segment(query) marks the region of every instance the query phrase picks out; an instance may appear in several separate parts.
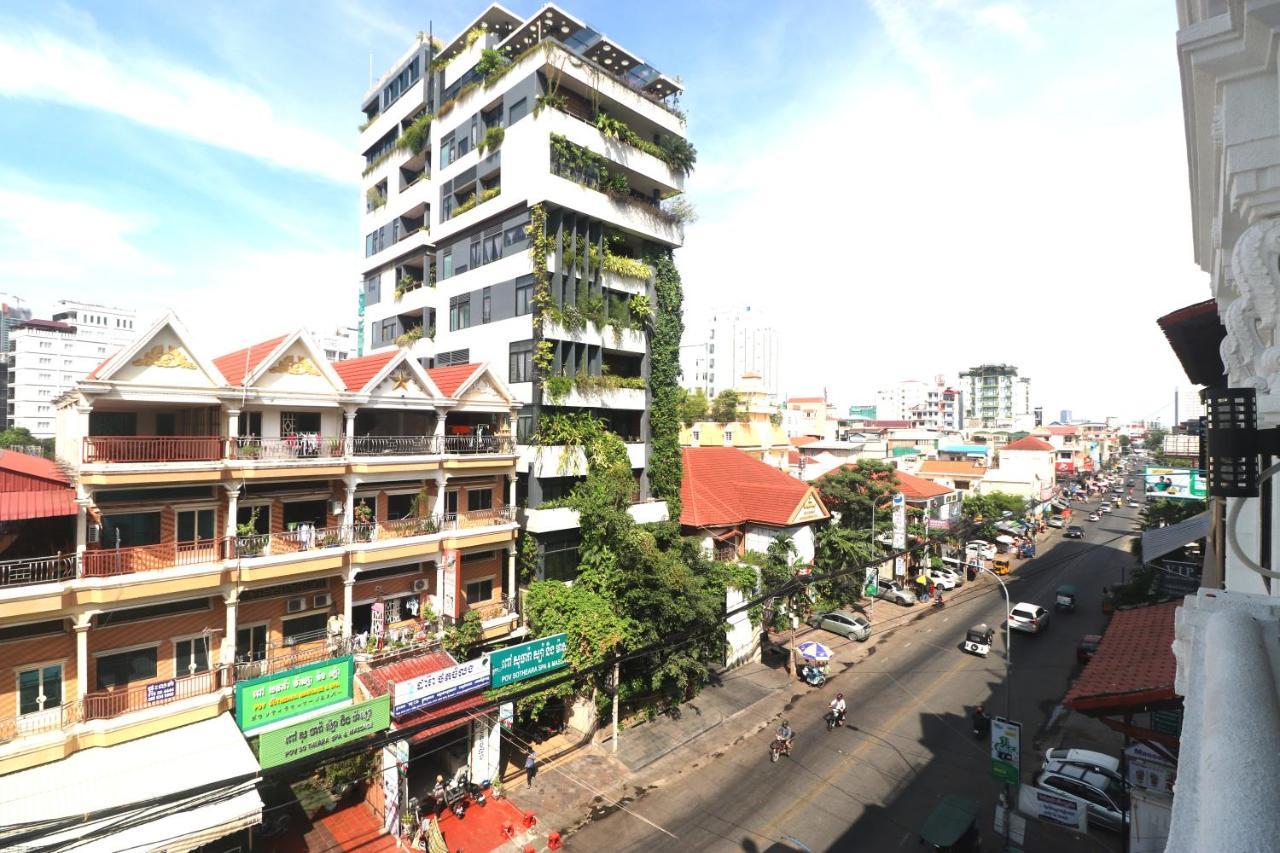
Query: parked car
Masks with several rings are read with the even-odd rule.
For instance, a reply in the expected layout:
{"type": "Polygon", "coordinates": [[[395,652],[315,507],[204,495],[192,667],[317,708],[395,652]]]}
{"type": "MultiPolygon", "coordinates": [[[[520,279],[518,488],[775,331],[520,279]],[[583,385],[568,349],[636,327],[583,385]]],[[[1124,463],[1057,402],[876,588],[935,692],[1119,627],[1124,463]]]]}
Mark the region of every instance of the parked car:
{"type": "Polygon", "coordinates": [[[881,579],[878,583],[877,597],[905,606],[910,606],[916,603],[915,595],[903,587],[898,581],[881,579]]]}
{"type": "Polygon", "coordinates": [[[1104,514],[1112,512],[1112,505],[1108,502],[1104,502],[1099,508],[1099,512],[1104,514]]]}
{"type": "Polygon", "coordinates": [[[954,580],[957,587],[963,585],[965,581],[965,569],[956,563],[944,563],[944,565],[936,570],[949,574],[954,580]]]}
{"type": "Polygon", "coordinates": [[[1088,662],[1096,652],[1099,646],[1101,639],[1101,635],[1084,635],[1077,645],[1076,657],[1079,663],[1084,664],[1088,662]]]}
{"type": "Polygon", "coordinates": [[[1049,619],[1049,612],[1044,608],[1031,603],[1019,602],[1012,607],[1009,618],[1009,625],[1011,629],[1029,633],[1039,633],[1047,626],[1049,619]]]}
{"type": "Polygon", "coordinates": [[[1088,515],[1088,520],[1092,522],[1096,522],[1100,520],[1101,515],[1098,511],[1094,511],[1088,515]]]}
{"type": "Polygon", "coordinates": [[[845,610],[827,612],[811,617],[810,624],[815,627],[843,636],[849,639],[865,642],[871,634],[871,624],[864,616],[845,610]]]}
{"type": "Polygon", "coordinates": [[[1086,809],[1089,823],[1119,832],[1124,832],[1128,824],[1128,794],[1123,785],[1104,775],[1076,765],[1056,764],[1052,768],[1040,771],[1035,778],[1034,786],[1055,795],[1076,801],[1086,809]]]}
{"type": "Polygon", "coordinates": [[[966,554],[972,552],[977,554],[981,559],[990,560],[994,559],[997,553],[997,546],[984,540],[972,540],[966,544],[966,554]]]}
{"type": "Polygon", "coordinates": [[[1078,525],[1072,525],[1067,527],[1064,533],[1064,538],[1083,538],[1084,531],[1082,527],[1078,525]]]}
{"type": "Polygon", "coordinates": [[[1091,750],[1071,748],[1048,748],[1045,752],[1042,769],[1054,763],[1070,763],[1095,768],[1115,775],[1119,778],[1120,759],[1107,754],[1091,750]]]}
{"type": "Polygon", "coordinates": [[[932,569],[926,570],[926,575],[936,586],[940,586],[944,590],[951,590],[955,588],[957,584],[955,577],[948,571],[941,569],[932,569]]]}
{"type": "Polygon", "coordinates": [[[1047,526],[1055,528],[1061,528],[1065,526],[1065,520],[1060,516],[1052,516],[1047,522],[1047,526]]]}

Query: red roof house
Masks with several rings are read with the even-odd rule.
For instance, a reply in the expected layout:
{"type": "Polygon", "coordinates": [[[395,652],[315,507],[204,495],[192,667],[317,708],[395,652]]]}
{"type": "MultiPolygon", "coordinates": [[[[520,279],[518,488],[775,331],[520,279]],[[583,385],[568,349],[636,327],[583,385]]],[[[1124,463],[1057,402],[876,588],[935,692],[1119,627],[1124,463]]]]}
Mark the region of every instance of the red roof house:
{"type": "Polygon", "coordinates": [[[348,391],[360,391],[398,354],[398,350],[391,349],[361,357],[331,362],[334,370],[342,380],[348,391]]]}
{"type": "Polygon", "coordinates": [[[681,491],[681,526],[693,528],[736,526],[752,523],[778,527],[784,527],[829,518],[829,513],[812,486],[735,448],[715,447],[688,447],[682,449],[683,475],[681,491]]]}
{"type": "Polygon", "coordinates": [[[1018,451],[1054,451],[1054,447],[1049,443],[1037,438],[1028,435],[1012,443],[1005,445],[1000,449],[1003,451],[1011,450],[1018,451]]]}
{"type": "Polygon", "coordinates": [[[289,336],[284,335],[252,345],[246,348],[215,358],[213,363],[230,385],[240,385],[268,355],[269,355],[289,336]]]}
{"type": "Polygon", "coordinates": [[[479,363],[469,363],[435,368],[427,371],[429,377],[444,396],[449,397],[455,396],[459,389],[466,385],[484,365],[479,363]]]}
{"type": "Polygon", "coordinates": [[[904,471],[899,470],[895,472],[898,483],[898,489],[907,501],[922,501],[943,496],[952,493],[954,489],[934,483],[933,481],[910,474],[904,471]]]}
{"type": "Polygon", "coordinates": [[[1063,703],[1075,710],[1092,715],[1135,712],[1156,704],[1168,704],[1178,701],[1174,689],[1176,662],[1173,649],[1175,611],[1183,603],[1179,600],[1116,612],[1106,630],[1096,652],[1064,697],[1063,703]]]}
{"type": "MultiPolygon", "coordinates": [[[[435,705],[411,712],[394,721],[393,730],[461,715],[413,734],[409,739],[411,743],[421,743],[441,733],[469,725],[474,714],[497,712],[497,706],[488,700],[483,689],[472,693],[452,698],[435,705]]],[[[390,664],[379,666],[357,676],[371,699],[392,692],[394,684],[407,681],[454,666],[458,662],[446,651],[432,651],[390,664]]]]}

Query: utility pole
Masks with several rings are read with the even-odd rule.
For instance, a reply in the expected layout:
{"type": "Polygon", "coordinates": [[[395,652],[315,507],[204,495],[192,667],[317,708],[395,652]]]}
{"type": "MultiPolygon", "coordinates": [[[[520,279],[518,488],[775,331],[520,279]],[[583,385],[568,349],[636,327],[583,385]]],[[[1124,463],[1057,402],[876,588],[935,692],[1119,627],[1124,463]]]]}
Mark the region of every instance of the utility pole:
{"type": "Polygon", "coordinates": [[[612,751],[616,754],[618,749],[619,729],[619,710],[620,668],[619,662],[616,659],[613,666],[612,675],[613,698],[612,707],[612,751]]]}

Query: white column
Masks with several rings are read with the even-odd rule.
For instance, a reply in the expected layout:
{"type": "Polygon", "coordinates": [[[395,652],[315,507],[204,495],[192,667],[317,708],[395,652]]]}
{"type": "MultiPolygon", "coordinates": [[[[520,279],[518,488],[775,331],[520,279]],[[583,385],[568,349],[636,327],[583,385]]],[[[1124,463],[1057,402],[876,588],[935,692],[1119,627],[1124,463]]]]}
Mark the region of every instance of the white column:
{"type": "Polygon", "coordinates": [[[240,410],[236,409],[229,409],[226,411],[227,419],[227,436],[230,441],[234,441],[238,437],[239,429],[238,425],[240,410]]]}
{"type": "Polygon", "coordinates": [[[515,607],[518,596],[517,583],[517,555],[515,542],[514,542],[507,547],[507,584],[506,592],[509,597],[511,602],[510,611],[514,612],[515,607]]]}
{"type": "Polygon", "coordinates": [[[345,490],[343,525],[349,529],[354,523],[354,507],[355,493],[359,480],[355,477],[349,475],[343,479],[345,490]]]}
{"type": "Polygon", "coordinates": [[[355,582],[354,577],[344,578],[343,601],[343,624],[342,631],[344,639],[350,639],[352,632],[353,589],[355,582]]]}
{"type": "Polygon", "coordinates": [[[87,633],[90,627],[92,616],[88,614],[81,614],[75,618],[73,625],[76,638],[77,684],[77,700],[83,700],[88,692],[88,666],[87,633]]]}
{"type": "MultiPolygon", "coordinates": [[[[238,499],[240,484],[223,484],[227,494],[227,511],[224,536],[233,543],[237,535],[238,499]]],[[[227,553],[235,557],[234,545],[227,553]]]]}
{"type": "Polygon", "coordinates": [[[76,538],[76,554],[81,557],[87,549],[88,529],[88,509],[92,502],[91,496],[87,492],[79,491],[76,500],[77,509],[75,534],[76,538]]]}
{"type": "Polygon", "coordinates": [[[226,613],[225,635],[221,647],[221,663],[225,666],[230,666],[235,663],[236,648],[238,592],[234,590],[224,593],[224,598],[226,613]]]}
{"type": "Polygon", "coordinates": [[[351,456],[354,451],[354,425],[356,417],[356,408],[344,408],[344,446],[346,455],[351,456]]]}
{"type": "Polygon", "coordinates": [[[507,505],[512,509],[509,511],[515,512],[517,496],[517,477],[514,473],[507,476],[508,482],[508,488],[507,505]]]}

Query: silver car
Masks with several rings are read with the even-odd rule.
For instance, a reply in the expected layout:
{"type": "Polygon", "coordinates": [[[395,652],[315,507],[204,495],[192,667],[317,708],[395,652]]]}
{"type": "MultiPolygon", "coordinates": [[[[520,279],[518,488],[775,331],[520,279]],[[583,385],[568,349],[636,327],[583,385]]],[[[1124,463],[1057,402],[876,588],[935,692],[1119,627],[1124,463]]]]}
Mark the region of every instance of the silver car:
{"type": "Polygon", "coordinates": [[[861,642],[865,642],[871,634],[871,623],[863,616],[849,611],[841,610],[813,616],[809,621],[812,626],[861,642]]]}
{"type": "Polygon", "coordinates": [[[1059,796],[1074,800],[1085,806],[1089,823],[1119,832],[1125,831],[1129,820],[1129,797],[1125,785],[1110,777],[1083,766],[1055,763],[1036,774],[1034,786],[1059,796]]]}
{"type": "Polygon", "coordinates": [[[916,602],[915,596],[900,585],[897,581],[889,580],[879,580],[877,597],[905,606],[913,606],[916,602]]]}
{"type": "Polygon", "coordinates": [[[1014,630],[1030,633],[1038,633],[1047,626],[1049,619],[1049,612],[1044,608],[1033,604],[1020,602],[1014,605],[1010,611],[1009,620],[1009,627],[1014,630]]]}

